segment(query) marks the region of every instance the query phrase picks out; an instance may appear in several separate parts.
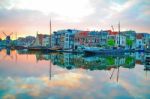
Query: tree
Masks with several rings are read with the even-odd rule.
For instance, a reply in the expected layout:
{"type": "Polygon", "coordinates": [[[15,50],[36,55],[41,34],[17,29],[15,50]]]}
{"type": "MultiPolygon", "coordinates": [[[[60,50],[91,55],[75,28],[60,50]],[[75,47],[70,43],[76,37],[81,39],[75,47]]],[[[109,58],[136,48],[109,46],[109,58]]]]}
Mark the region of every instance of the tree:
{"type": "Polygon", "coordinates": [[[128,65],[131,63],[132,63],[133,59],[132,57],[127,57],[125,61],[125,64],[128,65]]]}
{"type": "Polygon", "coordinates": [[[108,39],[107,41],[107,45],[111,46],[115,46],[115,40],[113,39],[108,39]]]}
{"type": "Polygon", "coordinates": [[[127,44],[130,48],[130,50],[133,43],[133,40],[127,39],[126,42],[126,46],[127,44]]]}
{"type": "Polygon", "coordinates": [[[111,57],[107,57],[107,59],[106,57],[108,65],[114,65],[115,63],[115,58],[111,57]]]}

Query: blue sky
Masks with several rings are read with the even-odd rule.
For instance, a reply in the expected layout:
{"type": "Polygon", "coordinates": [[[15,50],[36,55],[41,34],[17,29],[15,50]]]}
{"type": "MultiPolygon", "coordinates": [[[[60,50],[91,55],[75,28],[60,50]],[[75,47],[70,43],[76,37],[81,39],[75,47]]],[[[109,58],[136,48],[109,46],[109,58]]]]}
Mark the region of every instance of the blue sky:
{"type": "Polygon", "coordinates": [[[150,18],[149,20],[150,14],[150,1],[148,0],[1,0],[0,3],[0,31],[3,31],[7,33],[14,32],[19,32],[17,33],[21,36],[30,35],[35,35],[37,30],[41,33],[48,33],[49,31],[49,20],[51,16],[52,22],[53,31],[60,29],[64,29],[69,28],[73,29],[92,30],[111,29],[111,25],[114,25],[114,27],[116,31],[118,30],[117,25],[120,20],[121,26],[121,30],[134,30],[138,32],[146,32],[150,33],[150,18]]]}

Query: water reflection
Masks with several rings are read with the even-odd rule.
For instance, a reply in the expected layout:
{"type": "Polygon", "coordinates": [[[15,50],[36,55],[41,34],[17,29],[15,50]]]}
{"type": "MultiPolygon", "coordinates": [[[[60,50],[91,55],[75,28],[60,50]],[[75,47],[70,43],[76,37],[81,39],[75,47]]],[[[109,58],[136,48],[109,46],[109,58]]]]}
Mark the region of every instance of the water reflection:
{"type": "Polygon", "coordinates": [[[108,98],[116,99],[125,98],[148,99],[150,96],[149,91],[150,93],[150,84],[149,86],[150,78],[150,74],[146,68],[145,59],[147,55],[146,53],[126,53],[125,55],[113,56],[109,55],[109,56],[104,55],[90,56],[86,56],[82,54],[58,53],[44,54],[40,52],[33,52],[25,50],[21,50],[17,51],[13,50],[8,53],[7,54],[7,50],[2,50],[0,53],[0,98],[9,99],[30,99],[34,98],[39,99],[48,99],[46,98],[58,99],[62,98],[67,99],[78,99],[76,98],[85,99],[96,99],[103,98],[101,99],[108,98]]]}
{"type": "Polygon", "coordinates": [[[126,53],[123,55],[112,56],[110,55],[100,55],[90,56],[86,56],[82,54],[78,54],[64,53],[57,53],[45,54],[38,52],[19,51],[18,51],[19,54],[27,54],[25,55],[34,54],[36,56],[36,60],[39,61],[45,60],[48,61],[50,60],[54,66],[55,65],[60,66],[60,67],[65,68],[69,70],[75,68],[79,68],[91,70],[110,70],[112,68],[117,68],[119,67],[128,68],[130,69],[135,67],[135,64],[139,64],[143,65],[145,61],[144,58],[145,60],[146,53],[140,52],[139,54],[138,52],[134,53],[126,53]]]}

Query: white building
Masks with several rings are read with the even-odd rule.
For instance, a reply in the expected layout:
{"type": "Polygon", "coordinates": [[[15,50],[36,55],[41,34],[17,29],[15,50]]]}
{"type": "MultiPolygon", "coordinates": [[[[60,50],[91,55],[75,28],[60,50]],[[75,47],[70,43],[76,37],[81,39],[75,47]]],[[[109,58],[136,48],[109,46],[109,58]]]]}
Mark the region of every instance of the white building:
{"type": "Polygon", "coordinates": [[[115,43],[115,47],[120,47],[118,46],[122,47],[125,47],[126,45],[126,36],[117,34],[112,34],[114,35],[108,35],[107,39],[114,39],[115,43]]]}
{"type": "Polygon", "coordinates": [[[131,42],[131,46],[130,44],[126,44],[126,49],[135,49],[136,47],[136,32],[131,30],[127,31],[124,31],[120,33],[126,36],[126,41],[127,43],[128,41],[127,40],[130,40],[131,42]]]}
{"type": "Polygon", "coordinates": [[[79,32],[76,30],[67,30],[64,37],[65,37],[64,40],[64,49],[73,49],[74,47],[74,39],[75,33],[79,32]]]}
{"type": "Polygon", "coordinates": [[[126,45],[126,36],[122,35],[118,35],[118,33],[115,38],[115,44],[116,46],[120,46],[125,47],[126,45]]]}
{"type": "Polygon", "coordinates": [[[74,34],[78,32],[78,30],[73,30],[70,29],[66,30],[61,30],[54,32],[54,35],[53,33],[51,41],[52,43],[52,47],[54,48],[58,48],[56,47],[63,49],[72,49],[74,46],[74,34]]]}

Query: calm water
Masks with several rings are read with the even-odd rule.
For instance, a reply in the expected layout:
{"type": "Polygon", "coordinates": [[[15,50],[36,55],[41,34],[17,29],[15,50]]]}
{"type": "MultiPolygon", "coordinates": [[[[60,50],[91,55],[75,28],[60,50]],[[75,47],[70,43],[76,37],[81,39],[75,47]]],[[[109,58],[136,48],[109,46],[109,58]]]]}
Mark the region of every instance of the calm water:
{"type": "Polygon", "coordinates": [[[0,99],[150,99],[150,71],[143,70],[146,68],[144,64],[145,64],[144,59],[147,54],[141,53],[133,53],[127,54],[120,56],[85,56],[81,54],[77,55],[77,54],[62,53],[44,54],[38,52],[18,51],[1,50],[0,53],[0,99]]]}

